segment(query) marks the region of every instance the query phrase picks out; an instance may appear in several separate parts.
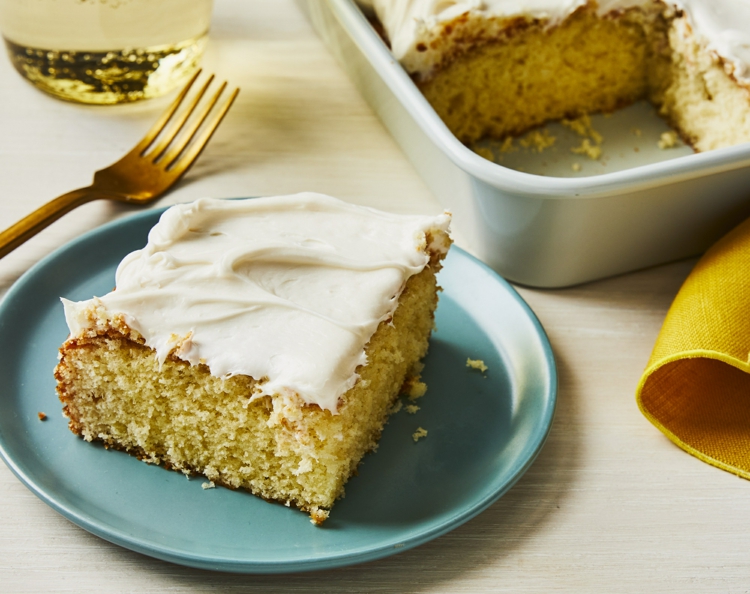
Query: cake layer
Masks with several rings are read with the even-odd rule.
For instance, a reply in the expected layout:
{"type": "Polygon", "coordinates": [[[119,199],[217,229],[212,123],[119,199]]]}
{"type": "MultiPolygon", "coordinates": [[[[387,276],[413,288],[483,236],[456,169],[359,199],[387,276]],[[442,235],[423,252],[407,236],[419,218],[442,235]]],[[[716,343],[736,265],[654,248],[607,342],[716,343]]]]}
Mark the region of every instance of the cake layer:
{"type": "Polygon", "coordinates": [[[186,474],[198,473],[229,488],[244,488],[257,495],[308,511],[314,523],[321,523],[366,452],[374,448],[402,385],[409,389],[419,382],[421,359],[427,351],[437,300],[436,274],[450,244],[447,214],[436,217],[398,216],[350,205],[322,195],[305,195],[244,201],[202,201],[169,209],[151,231],[147,247],[126,257],[118,269],[116,290],[100,298],[64,305],[71,334],[60,350],[60,362],[56,368],[57,390],[74,433],[186,474]]]}
{"type": "Polygon", "coordinates": [[[356,383],[356,367],[365,363],[364,346],[381,321],[391,317],[407,279],[428,265],[432,253],[446,253],[449,217],[399,216],[353,205],[319,194],[305,193],[300,195],[235,201],[205,199],[168,209],[150,233],[146,247],[127,256],[117,269],[116,290],[100,298],[77,303],[64,300],[66,317],[73,336],[96,328],[97,319],[119,315],[153,347],[162,363],[171,352],[193,364],[205,363],[216,377],[245,374],[258,379],[257,396],[285,393],[296,394],[306,402],[334,411],[339,397],[356,383]]]}
{"type": "Polygon", "coordinates": [[[254,397],[257,381],[243,374],[224,379],[213,376],[205,365],[192,365],[171,355],[160,366],[152,349],[143,345],[143,338],[123,324],[114,323],[95,335],[69,339],[61,350],[62,358],[55,372],[61,399],[72,430],[88,441],[96,440],[127,451],[151,463],[163,463],[174,470],[202,474],[214,482],[233,488],[242,487],[259,496],[296,506],[322,521],[366,452],[375,448],[390,408],[404,382],[419,377],[420,360],[426,353],[437,300],[434,269],[429,268],[409,280],[391,322],[382,322],[366,348],[368,364],[359,369],[360,381],[342,396],[337,415],[293,397],[273,396],[254,397]]]}
{"type": "Polygon", "coordinates": [[[595,112],[608,112],[643,98],[649,99],[689,144],[699,151],[724,147],[750,141],[750,3],[746,0],[603,0],[599,2],[580,0],[506,0],[434,2],[430,0],[374,0],[373,4],[385,28],[394,54],[409,72],[440,117],[460,140],[469,145],[485,137],[499,138],[520,134],[548,121],[595,112]]]}
{"type": "Polygon", "coordinates": [[[115,322],[96,334],[69,339],[61,349],[62,357],[56,371],[58,390],[71,430],[88,441],[96,440],[135,455],[148,462],[159,463],[188,474],[197,473],[229,488],[243,488],[264,498],[290,504],[310,513],[315,522],[322,522],[365,453],[375,448],[391,407],[405,381],[419,378],[420,360],[426,352],[437,300],[434,268],[428,268],[409,280],[391,322],[383,321],[365,349],[369,364],[359,369],[360,381],[343,395],[336,414],[288,395],[254,397],[257,381],[243,374],[223,379],[213,376],[205,365],[192,365],[171,355],[161,364],[136,331],[115,322]]]}
{"type": "Polygon", "coordinates": [[[600,111],[611,111],[647,96],[650,88],[649,64],[657,57],[644,29],[640,13],[630,13],[618,19],[600,19],[594,11],[581,10],[553,29],[540,22],[519,21],[494,40],[478,45],[473,51],[461,53],[432,76],[418,84],[424,95],[454,134],[463,142],[470,143],[485,137],[502,138],[508,135],[517,135],[548,121],[600,111]]]}
{"type": "Polygon", "coordinates": [[[663,78],[670,82],[655,102],[660,108],[660,112],[680,133],[683,138],[697,150],[703,151],[736,145],[743,142],[750,142],[750,88],[747,79],[741,79],[739,84],[727,71],[726,65],[705,49],[690,33],[691,29],[686,16],[672,20],[669,35],[670,61],[667,74],[663,78]]]}
{"type": "Polygon", "coordinates": [[[738,80],[750,83],[750,2],[746,0],[598,0],[421,0],[359,0],[374,8],[388,36],[394,55],[410,73],[417,74],[420,79],[427,77],[457,53],[472,48],[476,43],[497,38],[508,26],[518,19],[543,22],[547,28],[555,27],[577,11],[585,7],[594,10],[599,17],[614,17],[633,8],[649,10],[655,7],[684,14],[700,45],[706,50],[719,56],[730,65],[731,74],[738,80]]]}

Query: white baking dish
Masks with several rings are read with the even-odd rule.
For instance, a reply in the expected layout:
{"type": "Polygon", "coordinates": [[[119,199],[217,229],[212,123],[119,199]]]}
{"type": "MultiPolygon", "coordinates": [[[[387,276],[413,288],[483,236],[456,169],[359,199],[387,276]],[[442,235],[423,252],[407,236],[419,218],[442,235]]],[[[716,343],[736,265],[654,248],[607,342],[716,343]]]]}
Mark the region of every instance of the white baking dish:
{"type": "Polygon", "coordinates": [[[589,177],[550,177],[519,172],[483,159],[458,141],[449,131],[352,0],[297,0],[323,39],[441,203],[454,212],[454,224],[472,251],[510,281],[532,286],[559,288],[701,253],[722,234],[750,214],[750,144],[696,154],[589,177]]]}

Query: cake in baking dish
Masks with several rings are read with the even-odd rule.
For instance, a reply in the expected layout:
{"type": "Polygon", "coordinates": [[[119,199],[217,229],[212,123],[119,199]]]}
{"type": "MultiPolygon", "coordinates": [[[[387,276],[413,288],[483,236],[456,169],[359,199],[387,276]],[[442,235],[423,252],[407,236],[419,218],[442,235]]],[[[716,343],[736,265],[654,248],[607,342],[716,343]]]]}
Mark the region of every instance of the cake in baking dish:
{"type": "Polygon", "coordinates": [[[549,121],[595,112],[608,112],[643,98],[649,99],[690,145],[700,152],[750,141],[750,0],[481,0],[367,0],[376,12],[395,57],[400,61],[448,127],[463,142],[469,144],[486,137],[499,139],[520,134],[549,121]]]}
{"type": "Polygon", "coordinates": [[[244,488],[261,497],[308,511],[315,524],[323,521],[365,453],[374,448],[400,389],[417,381],[427,347],[437,301],[436,275],[450,245],[448,213],[433,217],[395,215],[349,204],[323,195],[308,193],[291,196],[234,201],[206,199],[168,209],[150,232],[147,246],[127,256],[118,267],[114,292],[84,302],[63,301],[70,335],[60,349],[60,361],[55,371],[58,392],[72,432],[186,474],[202,474],[215,483],[232,488],[244,488]]]}

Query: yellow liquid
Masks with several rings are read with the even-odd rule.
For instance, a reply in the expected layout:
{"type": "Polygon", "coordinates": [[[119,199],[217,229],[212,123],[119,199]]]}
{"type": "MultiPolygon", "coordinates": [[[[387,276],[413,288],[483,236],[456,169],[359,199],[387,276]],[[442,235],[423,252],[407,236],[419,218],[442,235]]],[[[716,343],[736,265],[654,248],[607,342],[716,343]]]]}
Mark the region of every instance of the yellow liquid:
{"type": "Polygon", "coordinates": [[[30,82],[42,90],[63,99],[85,103],[110,104],[134,101],[161,95],[184,82],[195,70],[206,45],[211,12],[212,0],[0,0],[0,23],[8,52],[15,69],[30,82]]]}
{"type": "Polygon", "coordinates": [[[6,39],[6,46],[12,62],[17,71],[36,87],[61,99],[92,104],[115,104],[160,96],[184,82],[195,71],[206,44],[207,34],[178,44],[101,52],[40,49],[20,46],[6,39]]]}

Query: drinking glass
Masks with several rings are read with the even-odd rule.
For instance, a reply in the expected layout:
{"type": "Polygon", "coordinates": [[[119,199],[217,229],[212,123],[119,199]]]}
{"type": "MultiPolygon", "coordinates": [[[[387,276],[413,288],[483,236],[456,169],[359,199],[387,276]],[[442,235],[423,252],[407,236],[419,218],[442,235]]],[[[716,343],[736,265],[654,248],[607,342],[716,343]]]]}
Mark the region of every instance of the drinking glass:
{"type": "Polygon", "coordinates": [[[11,61],[18,72],[36,87],[59,98],[83,103],[110,104],[134,101],[161,95],[184,82],[195,70],[206,46],[212,10],[212,0],[0,0],[0,27],[11,61]]]}

